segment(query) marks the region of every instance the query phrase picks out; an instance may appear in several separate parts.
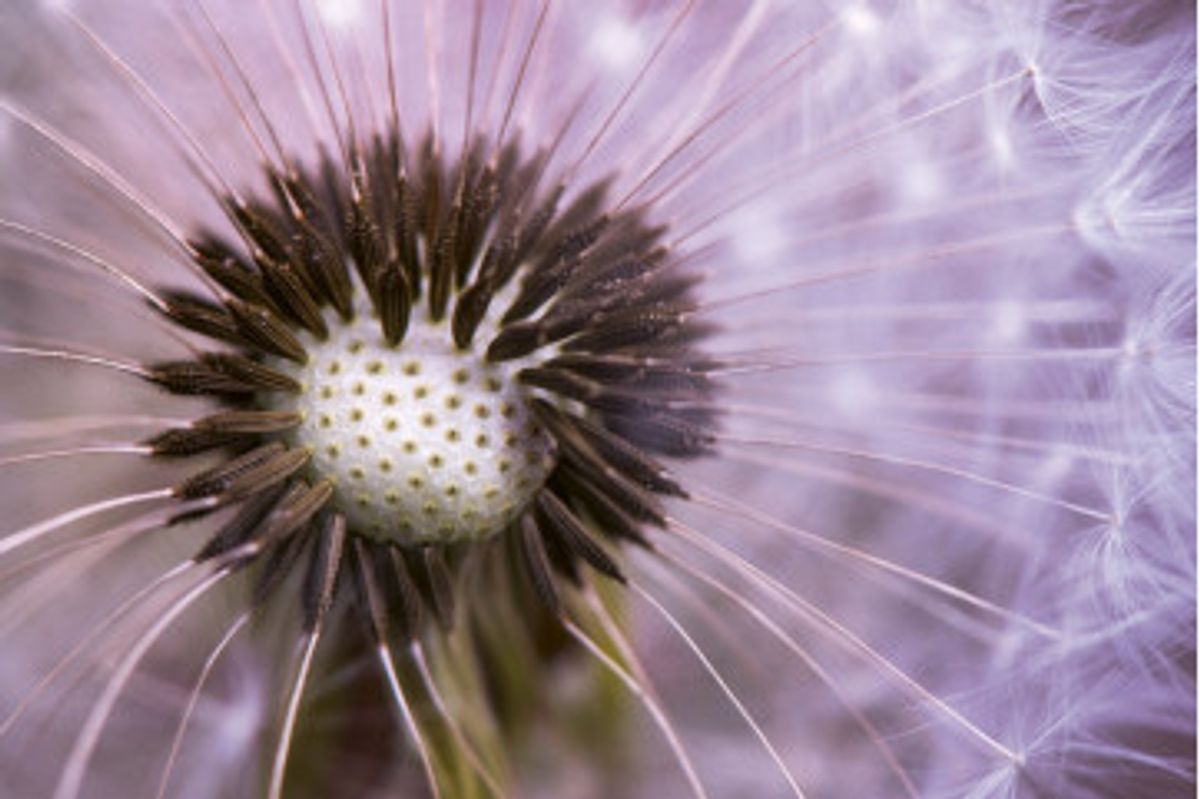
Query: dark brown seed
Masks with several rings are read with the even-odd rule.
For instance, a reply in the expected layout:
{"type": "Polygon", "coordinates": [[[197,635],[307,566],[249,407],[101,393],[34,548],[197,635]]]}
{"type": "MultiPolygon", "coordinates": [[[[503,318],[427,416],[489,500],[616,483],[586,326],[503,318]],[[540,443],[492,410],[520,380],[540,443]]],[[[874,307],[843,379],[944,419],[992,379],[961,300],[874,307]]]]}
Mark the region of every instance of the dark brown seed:
{"type": "Polygon", "coordinates": [[[338,514],[333,514],[324,523],[306,575],[302,597],[305,630],[311,632],[327,614],[333,602],[340,573],[347,531],[345,518],[338,514]]]}
{"type": "Polygon", "coordinates": [[[255,435],[281,432],[298,425],[302,419],[301,414],[289,412],[255,411],[232,411],[215,414],[198,420],[187,427],[167,430],[144,442],[152,448],[154,454],[164,456],[188,456],[226,445],[251,441],[255,435]]]}
{"type": "Polygon", "coordinates": [[[584,226],[589,220],[593,220],[601,214],[606,204],[605,200],[614,181],[614,176],[610,176],[592,184],[576,196],[562,212],[558,214],[548,231],[545,240],[548,244],[554,244],[565,238],[568,233],[584,226]]]}
{"type": "Polygon", "coordinates": [[[346,235],[349,248],[365,284],[370,285],[375,284],[377,272],[382,269],[387,259],[387,252],[381,229],[374,219],[369,195],[361,188],[358,198],[351,200],[346,223],[346,235]]]}
{"type": "Polygon", "coordinates": [[[670,475],[668,470],[648,455],[612,433],[583,418],[566,413],[543,400],[535,399],[532,405],[534,411],[545,426],[555,433],[557,438],[573,446],[578,446],[586,457],[594,458],[632,482],[650,491],[657,493],[686,498],[687,494],[670,475]]]}
{"type": "Polygon", "coordinates": [[[711,452],[716,440],[712,432],[716,426],[716,414],[707,408],[677,408],[669,411],[653,410],[638,414],[628,414],[606,418],[605,424],[617,434],[646,451],[679,458],[695,457],[711,452]]]}
{"type": "Polygon", "coordinates": [[[594,245],[609,223],[609,217],[603,216],[564,237],[551,251],[548,255],[531,269],[518,295],[503,316],[502,322],[507,323],[527,317],[539,308],[568,283],[571,277],[583,263],[583,255],[594,245]]]}
{"type": "Polygon", "coordinates": [[[495,212],[500,194],[495,168],[488,166],[483,171],[470,194],[464,215],[459,241],[459,250],[455,257],[458,268],[455,284],[460,290],[470,277],[471,269],[482,245],[489,221],[495,212]]]}
{"type": "MultiPolygon", "coordinates": [[[[294,201],[303,219],[303,224],[311,229],[313,233],[325,239],[335,248],[338,240],[338,232],[331,220],[337,217],[329,215],[328,208],[317,195],[315,185],[307,173],[293,170],[287,176],[275,181],[280,186],[283,196],[279,197],[280,206],[287,206],[286,198],[290,197],[294,201]]],[[[294,222],[301,223],[293,217],[294,222]]]]}
{"type": "Polygon", "coordinates": [[[565,190],[564,186],[560,184],[554,188],[525,224],[518,230],[516,239],[517,245],[512,259],[514,263],[522,262],[539,242],[556,214],[558,204],[565,190]]]}
{"type": "Polygon", "coordinates": [[[563,351],[605,353],[655,342],[660,344],[670,339],[685,326],[694,310],[694,306],[686,302],[657,304],[650,307],[636,307],[608,315],[589,326],[581,333],[564,345],[563,351]]]}
{"type": "Polygon", "coordinates": [[[252,538],[270,511],[283,497],[289,491],[288,487],[280,485],[275,489],[249,499],[232,519],[228,522],[211,538],[194,558],[195,562],[202,562],[218,556],[245,543],[252,538]]]}
{"type": "Polygon", "coordinates": [[[386,342],[392,346],[398,345],[403,339],[408,325],[412,302],[407,278],[399,264],[394,261],[389,263],[380,275],[377,293],[378,310],[386,342]]]}
{"type": "Polygon", "coordinates": [[[451,322],[452,332],[456,346],[461,349],[467,349],[471,345],[476,330],[487,312],[492,296],[491,289],[479,283],[475,283],[461,293],[455,307],[451,322]]]}
{"type": "Polygon", "coordinates": [[[215,339],[243,346],[248,344],[237,328],[237,324],[226,308],[190,292],[172,291],[159,292],[167,304],[163,313],[172,321],[187,329],[215,339]]]}
{"type": "Polygon", "coordinates": [[[263,306],[232,298],[228,302],[228,306],[236,321],[241,334],[253,344],[266,352],[290,359],[302,365],[307,362],[307,354],[303,346],[283,321],[263,306]]]}
{"type": "Polygon", "coordinates": [[[251,384],[224,373],[205,363],[196,361],[177,361],[154,364],[148,367],[149,380],[175,394],[184,395],[247,395],[255,393],[257,389],[251,384]]]}
{"type": "Polygon", "coordinates": [[[274,312],[279,311],[273,300],[267,292],[261,276],[258,272],[244,266],[231,257],[220,262],[200,263],[206,273],[235,296],[243,300],[263,306],[274,312]]]}
{"type": "Polygon", "coordinates": [[[297,232],[294,238],[296,250],[308,273],[312,274],[321,291],[324,298],[331,302],[341,317],[346,321],[353,316],[352,296],[353,291],[342,255],[329,237],[322,233],[305,219],[296,220],[297,232]]]}
{"type": "Polygon", "coordinates": [[[245,203],[231,202],[229,208],[235,221],[256,246],[271,258],[278,261],[286,260],[289,256],[286,244],[288,237],[285,228],[272,212],[245,203]]]}
{"type": "Polygon", "coordinates": [[[151,448],[152,454],[163,457],[187,457],[220,447],[251,440],[243,434],[185,428],[176,428],[164,431],[144,441],[145,445],[151,448]]]}
{"type": "Polygon", "coordinates": [[[536,322],[516,322],[507,325],[493,338],[486,352],[486,359],[493,362],[501,362],[525,356],[548,343],[541,325],[536,322]]]}
{"type": "Polygon", "coordinates": [[[204,470],[183,481],[174,488],[175,495],[184,498],[193,499],[222,494],[227,490],[231,483],[243,473],[247,472],[286,451],[284,445],[278,442],[270,442],[219,465],[204,470]]]}
{"type": "Polygon", "coordinates": [[[206,353],[201,356],[201,362],[213,370],[252,387],[258,391],[273,391],[297,393],[301,390],[300,384],[288,375],[250,359],[225,353],[206,353]]]}
{"type": "Polygon", "coordinates": [[[254,466],[238,474],[229,482],[227,488],[222,493],[223,497],[236,500],[259,492],[291,477],[308,463],[312,454],[306,449],[295,448],[286,450],[261,463],[254,466]]]}
{"type": "Polygon", "coordinates": [[[596,355],[580,353],[566,353],[545,361],[542,366],[547,369],[563,369],[585,378],[604,384],[617,384],[622,387],[661,395],[665,394],[683,398],[691,396],[706,396],[714,390],[714,385],[708,374],[721,366],[717,360],[690,356],[655,358],[615,354],[609,355],[596,355]]]}
{"type": "Polygon", "coordinates": [[[600,544],[595,541],[582,524],[570,511],[563,502],[550,491],[543,491],[538,494],[536,501],[536,510],[540,528],[546,537],[555,537],[569,551],[603,574],[622,583],[627,582],[624,574],[616,563],[600,544]]]}
{"type": "Polygon", "coordinates": [[[562,611],[560,599],[551,574],[542,535],[532,515],[527,512],[519,521],[519,548],[522,561],[528,574],[535,593],[553,615],[560,616],[562,611]]]}
{"type": "Polygon", "coordinates": [[[518,380],[527,385],[553,392],[567,399],[575,400],[590,405],[606,389],[602,384],[588,380],[571,372],[541,367],[529,367],[518,372],[518,380]]]}
{"type": "Polygon", "coordinates": [[[396,182],[396,208],[393,231],[396,243],[398,257],[408,279],[411,294],[414,298],[419,295],[423,283],[417,244],[417,213],[413,196],[407,177],[401,175],[396,182]]]}
{"type": "Polygon", "coordinates": [[[606,497],[637,521],[662,528],[666,526],[666,516],[660,500],[657,496],[638,487],[614,472],[601,469],[592,461],[581,457],[576,448],[564,448],[560,465],[565,478],[577,483],[586,483],[596,492],[606,497]]]}
{"type": "Polygon", "coordinates": [[[259,256],[256,260],[266,279],[267,286],[279,304],[293,320],[322,340],[328,338],[328,329],[317,301],[314,297],[311,288],[305,284],[295,263],[289,260],[275,261],[267,257],[259,256]]]}
{"type": "Polygon", "coordinates": [[[333,496],[334,488],[332,481],[325,479],[309,487],[298,481],[293,487],[301,489],[293,494],[291,490],[263,522],[261,535],[256,538],[264,548],[290,535],[313,519],[325,506],[333,496]]]}
{"type": "Polygon", "coordinates": [[[368,621],[368,626],[376,644],[385,645],[389,637],[389,615],[380,586],[374,555],[363,538],[355,537],[353,541],[359,601],[368,621]]]}
{"type": "Polygon", "coordinates": [[[272,595],[276,589],[292,571],[312,536],[309,528],[283,540],[281,544],[272,548],[259,573],[251,595],[251,606],[257,609],[262,607],[272,595]]]}
{"type": "Polygon", "coordinates": [[[458,228],[462,213],[461,203],[456,201],[452,206],[448,220],[440,229],[429,257],[430,267],[429,307],[431,318],[435,321],[439,321],[444,317],[457,270],[454,255],[457,245],[458,228]]]}
{"type": "Polygon", "coordinates": [[[385,594],[392,617],[400,622],[399,635],[403,641],[408,642],[417,636],[422,628],[424,613],[421,595],[409,571],[409,563],[397,548],[388,546],[384,557],[390,569],[389,579],[383,585],[392,587],[390,591],[385,589],[385,594]]]}
{"type": "Polygon", "coordinates": [[[602,493],[589,481],[579,479],[576,472],[560,469],[551,477],[550,486],[560,497],[569,497],[572,505],[589,518],[593,527],[607,537],[630,542],[653,551],[653,545],[645,535],[641,525],[631,515],[602,493]]]}
{"type": "Polygon", "coordinates": [[[430,546],[422,549],[421,558],[424,569],[423,576],[428,588],[428,593],[433,610],[440,627],[446,631],[453,629],[455,617],[454,588],[452,578],[446,562],[444,551],[441,547],[430,546]]]}
{"type": "Polygon", "coordinates": [[[199,419],[191,425],[195,429],[234,433],[272,433],[281,432],[298,426],[303,418],[300,413],[288,411],[229,411],[215,414],[199,419]]]}

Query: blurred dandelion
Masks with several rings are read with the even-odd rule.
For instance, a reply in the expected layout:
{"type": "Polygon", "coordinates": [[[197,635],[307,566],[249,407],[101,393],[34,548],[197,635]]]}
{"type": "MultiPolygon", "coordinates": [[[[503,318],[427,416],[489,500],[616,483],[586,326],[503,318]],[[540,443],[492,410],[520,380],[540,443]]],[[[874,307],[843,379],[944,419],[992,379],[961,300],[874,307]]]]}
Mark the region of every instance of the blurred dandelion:
{"type": "Polygon", "coordinates": [[[0,520],[0,778],[7,796],[624,796],[987,797],[1192,796],[1195,783],[1195,10],[1173,2],[634,2],[34,0],[0,9],[0,520]]]}

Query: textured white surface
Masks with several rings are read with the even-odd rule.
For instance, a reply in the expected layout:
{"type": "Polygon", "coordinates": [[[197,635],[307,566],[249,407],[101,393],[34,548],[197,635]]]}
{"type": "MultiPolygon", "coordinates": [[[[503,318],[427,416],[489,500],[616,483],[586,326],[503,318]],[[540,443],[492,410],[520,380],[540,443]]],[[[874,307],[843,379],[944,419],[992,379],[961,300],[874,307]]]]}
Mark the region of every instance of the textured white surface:
{"type": "Polygon", "coordinates": [[[505,528],[541,485],[554,464],[551,440],[537,427],[512,376],[518,365],[485,365],[475,351],[458,351],[445,324],[430,324],[422,313],[415,313],[404,341],[394,349],[385,343],[378,318],[362,310],[349,325],[331,317],[329,341],[321,342],[310,336],[303,341],[311,356],[305,367],[287,366],[305,388],[293,407],[305,413],[304,423],[292,434],[295,444],[312,447],[314,473],[336,480],[336,502],[354,529],[374,537],[412,543],[438,543],[482,539],[505,528]]]}

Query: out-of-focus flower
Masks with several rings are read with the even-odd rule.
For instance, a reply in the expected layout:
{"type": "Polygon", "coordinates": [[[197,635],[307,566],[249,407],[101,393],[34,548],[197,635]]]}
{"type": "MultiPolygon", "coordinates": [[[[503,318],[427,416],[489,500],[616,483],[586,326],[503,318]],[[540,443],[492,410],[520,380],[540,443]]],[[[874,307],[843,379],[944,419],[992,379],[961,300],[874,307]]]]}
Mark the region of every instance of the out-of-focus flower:
{"type": "Polygon", "coordinates": [[[0,8],[0,783],[10,796],[619,796],[993,797],[1191,796],[1195,783],[1195,10],[1173,2],[529,2],[46,0],[0,8]]]}

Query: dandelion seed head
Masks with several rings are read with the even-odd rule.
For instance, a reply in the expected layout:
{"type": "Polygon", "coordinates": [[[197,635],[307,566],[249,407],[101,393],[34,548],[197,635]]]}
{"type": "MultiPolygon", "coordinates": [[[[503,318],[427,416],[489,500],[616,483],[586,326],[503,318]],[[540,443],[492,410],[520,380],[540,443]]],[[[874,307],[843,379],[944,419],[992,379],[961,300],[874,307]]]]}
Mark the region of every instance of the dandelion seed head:
{"type": "Polygon", "coordinates": [[[0,395],[0,606],[0,772],[21,796],[127,796],[159,777],[170,795],[516,795],[901,797],[1188,796],[1194,787],[1195,329],[1194,12],[1168,0],[1129,4],[1069,0],[802,2],[191,1],[180,5],[74,0],[79,16],[0,9],[0,177],[0,265],[0,363],[13,374],[0,395]]]}

